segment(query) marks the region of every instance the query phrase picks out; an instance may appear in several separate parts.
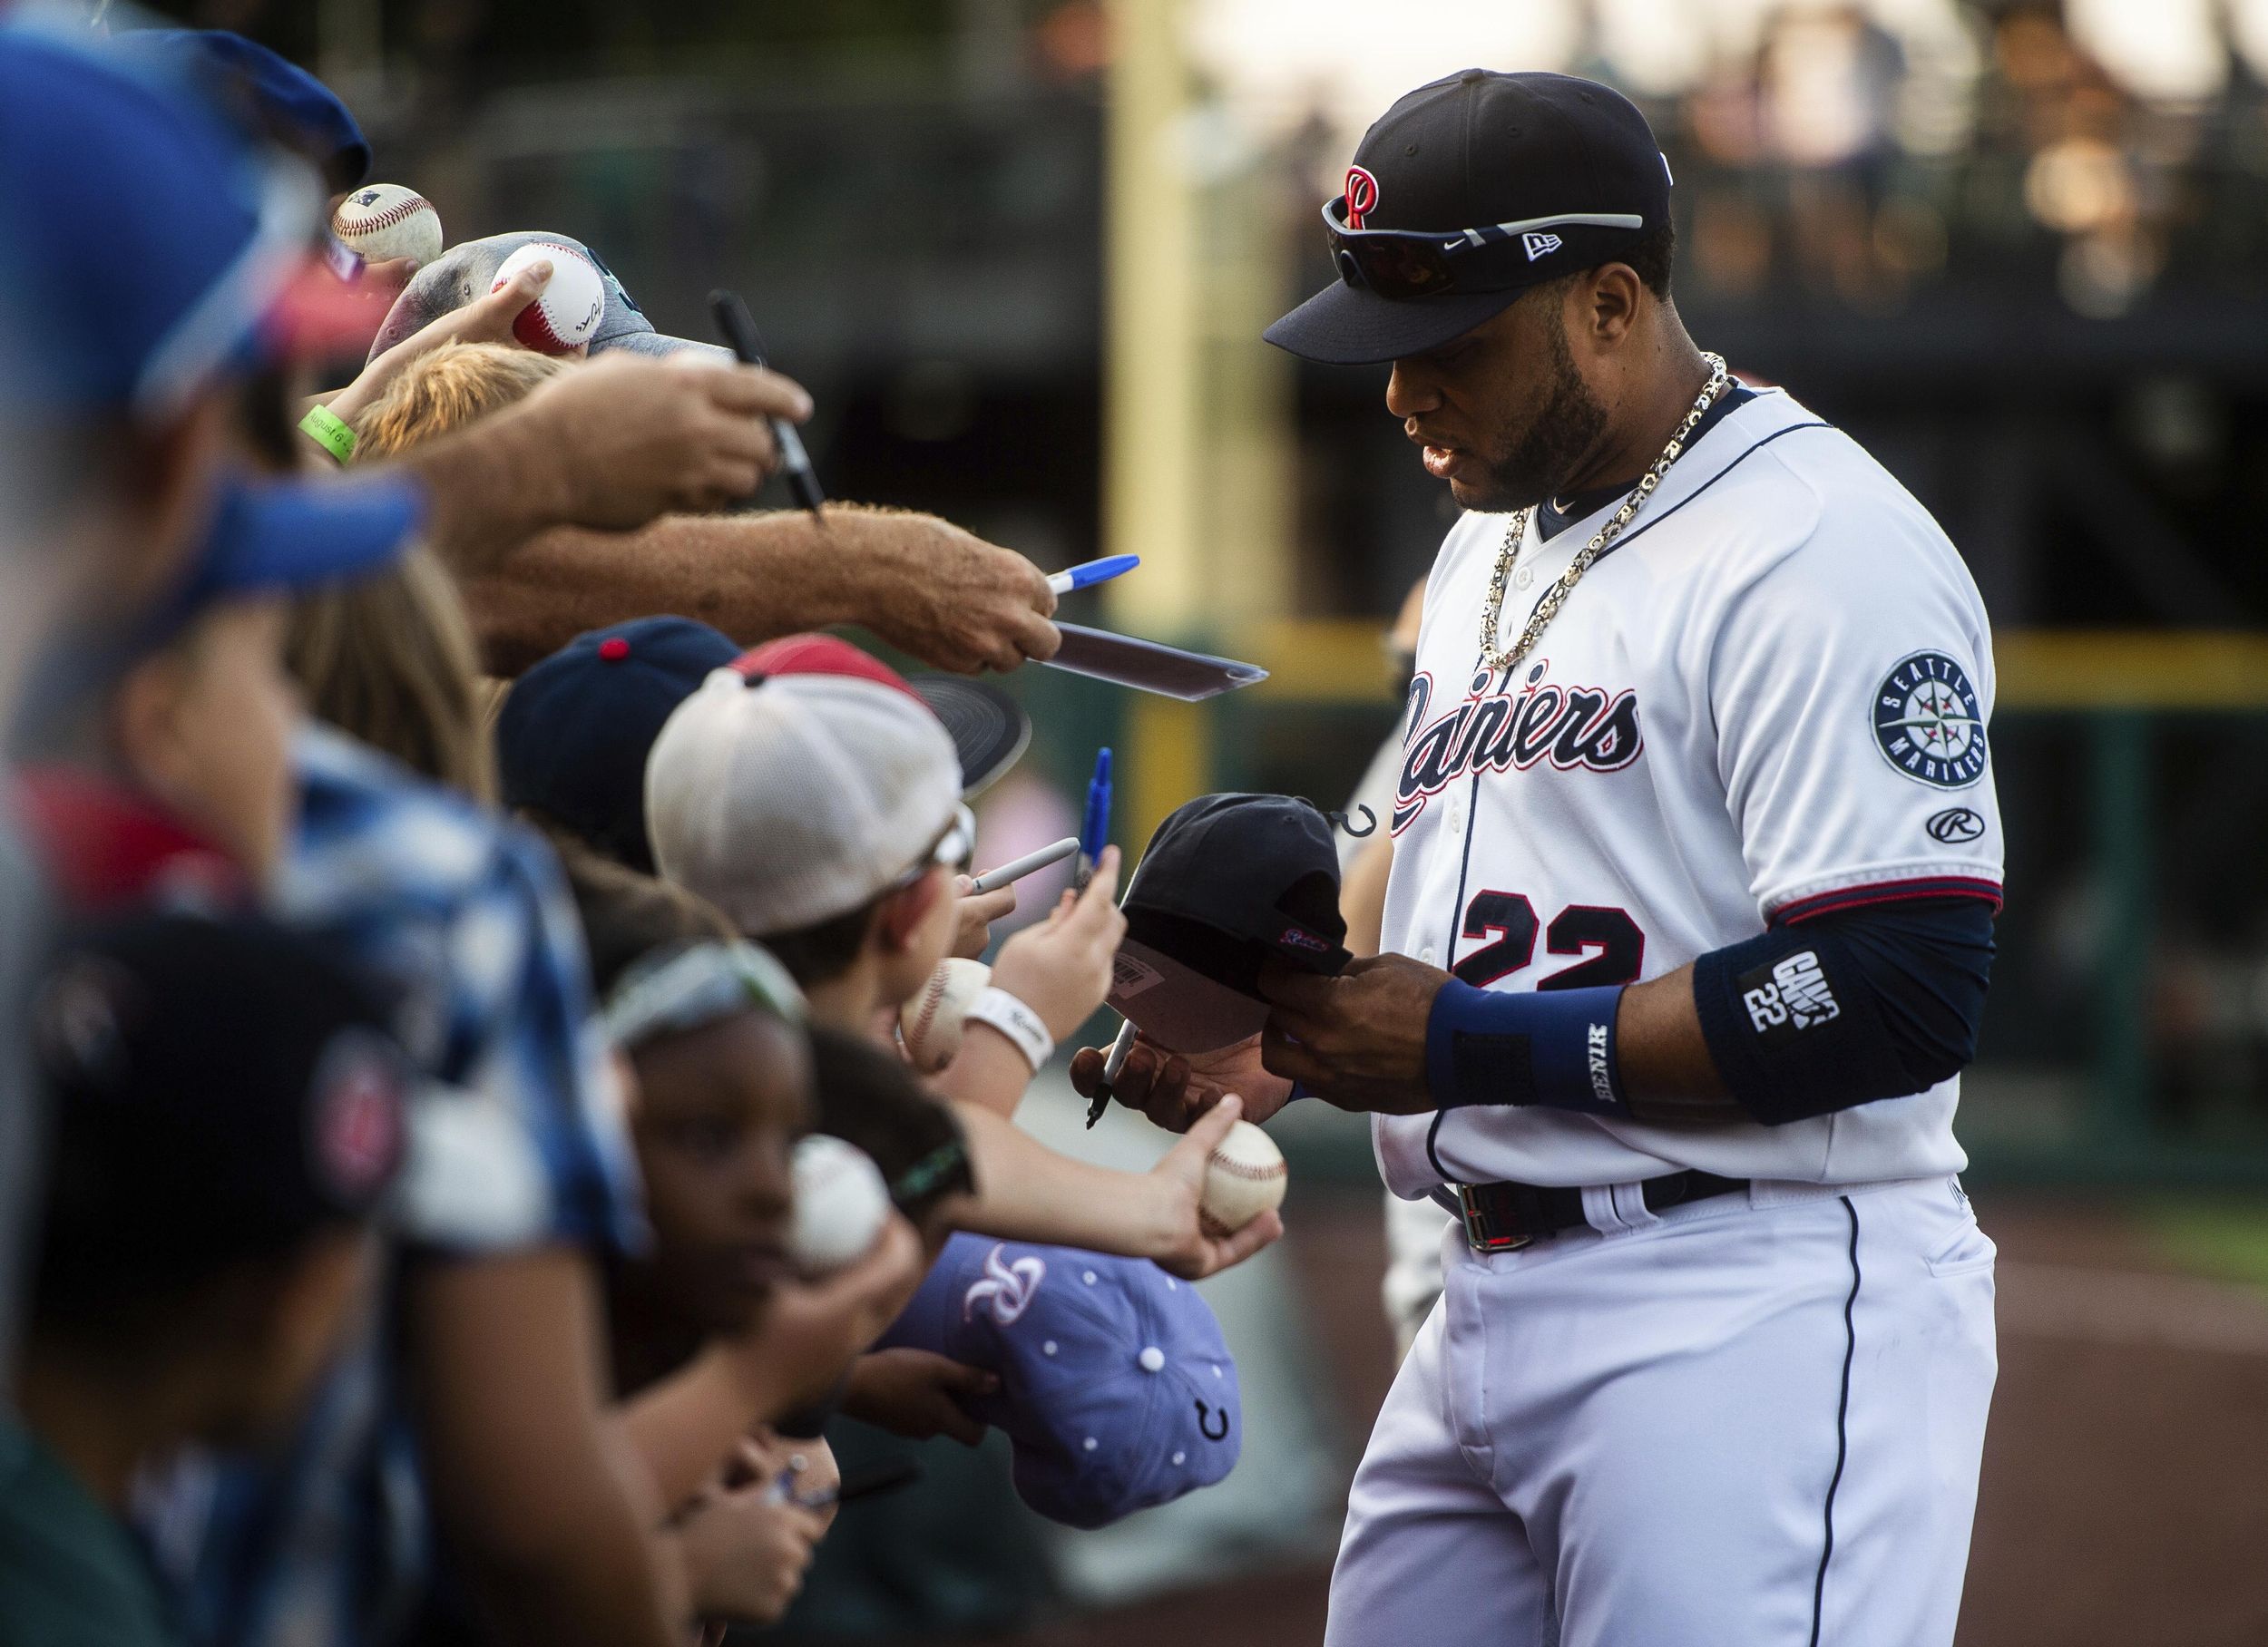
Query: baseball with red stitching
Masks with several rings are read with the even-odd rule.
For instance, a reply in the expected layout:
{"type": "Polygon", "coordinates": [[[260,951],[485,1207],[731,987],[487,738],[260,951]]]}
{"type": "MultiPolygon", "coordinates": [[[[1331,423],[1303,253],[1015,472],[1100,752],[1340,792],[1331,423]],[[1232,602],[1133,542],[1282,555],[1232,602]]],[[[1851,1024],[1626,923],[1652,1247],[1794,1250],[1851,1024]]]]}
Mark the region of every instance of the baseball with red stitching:
{"type": "Polygon", "coordinates": [[[402,185],[371,184],[345,196],[333,213],[330,230],[338,241],[371,263],[411,257],[422,266],[440,258],[445,243],[442,225],[435,208],[417,192],[402,185]]]}
{"type": "Polygon", "coordinates": [[[991,982],[991,970],[981,961],[951,956],[940,963],[923,989],[900,1008],[899,1034],[909,1061],[924,1074],[934,1074],[949,1065],[961,1046],[968,1010],[991,982]]]}
{"type": "Polygon", "coordinates": [[[1289,1174],[1281,1150],[1260,1126],[1240,1120],[1234,1123],[1207,1157],[1199,1204],[1199,1225],[1209,1237],[1221,1238],[1242,1228],[1262,1213],[1280,1206],[1285,1197],[1289,1174]]]}
{"type": "Polygon", "coordinates": [[[548,259],[553,271],[543,293],[518,316],[513,327],[515,337],[527,347],[547,354],[566,354],[589,342],[603,313],[606,300],[605,287],[595,265],[572,248],[557,242],[532,241],[513,252],[498,268],[490,291],[500,288],[531,263],[548,259]]]}

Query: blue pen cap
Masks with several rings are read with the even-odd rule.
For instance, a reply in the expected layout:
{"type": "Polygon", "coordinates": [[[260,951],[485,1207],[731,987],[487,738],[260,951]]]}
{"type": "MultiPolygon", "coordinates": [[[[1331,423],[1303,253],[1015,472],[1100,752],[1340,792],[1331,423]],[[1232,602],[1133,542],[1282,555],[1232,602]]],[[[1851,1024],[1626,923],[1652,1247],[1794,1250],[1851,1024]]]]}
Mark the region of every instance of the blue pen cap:
{"type": "Polygon", "coordinates": [[[1098,857],[1108,838],[1111,797],[1111,773],[1112,753],[1109,746],[1099,749],[1093,775],[1089,786],[1080,834],[1081,854],[1090,861],[1098,857]]]}

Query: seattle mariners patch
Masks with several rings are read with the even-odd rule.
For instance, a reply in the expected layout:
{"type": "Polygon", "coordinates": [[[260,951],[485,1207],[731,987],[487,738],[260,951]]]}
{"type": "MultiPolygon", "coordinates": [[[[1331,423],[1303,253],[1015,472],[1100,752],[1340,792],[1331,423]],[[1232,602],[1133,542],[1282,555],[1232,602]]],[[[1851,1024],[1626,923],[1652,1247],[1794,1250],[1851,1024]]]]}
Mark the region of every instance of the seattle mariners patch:
{"type": "Polygon", "coordinates": [[[1878,746],[1893,766],[1907,776],[1938,787],[1958,790],[1980,779],[1988,764],[1987,732],[1977,693],[1960,665],[1942,652],[1924,651],[1910,655],[1893,667],[1879,686],[1872,706],[1872,728],[1878,746]]]}

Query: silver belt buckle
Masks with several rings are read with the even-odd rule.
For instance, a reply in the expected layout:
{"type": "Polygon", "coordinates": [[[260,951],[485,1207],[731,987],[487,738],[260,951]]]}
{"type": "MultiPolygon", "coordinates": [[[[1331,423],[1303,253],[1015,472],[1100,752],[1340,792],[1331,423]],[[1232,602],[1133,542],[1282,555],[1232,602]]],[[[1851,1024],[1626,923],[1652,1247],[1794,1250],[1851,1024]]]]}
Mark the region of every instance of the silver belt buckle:
{"type": "Polygon", "coordinates": [[[1535,1234],[1501,1232],[1491,1229],[1487,1214],[1478,1204],[1469,1185],[1459,1184],[1454,1185],[1466,1239],[1471,1249],[1479,1252],[1501,1252],[1519,1251],[1533,1244],[1539,1239],[1535,1234]]]}

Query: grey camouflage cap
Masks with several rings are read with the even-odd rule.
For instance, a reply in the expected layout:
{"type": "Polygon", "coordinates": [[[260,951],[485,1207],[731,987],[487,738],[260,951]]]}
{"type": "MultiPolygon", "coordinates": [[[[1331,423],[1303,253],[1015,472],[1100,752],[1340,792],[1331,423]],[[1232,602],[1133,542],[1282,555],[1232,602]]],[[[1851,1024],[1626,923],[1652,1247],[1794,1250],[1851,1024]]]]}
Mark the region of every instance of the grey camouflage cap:
{"type": "Polygon", "coordinates": [[[369,347],[369,359],[490,291],[499,268],[513,252],[533,241],[554,242],[582,252],[600,271],[606,292],[606,306],[588,346],[593,354],[617,348],[656,356],[693,350],[727,362],[735,357],[720,346],[658,333],[603,260],[574,237],[550,231],[513,231],[460,243],[416,272],[396,300],[369,347]]]}

